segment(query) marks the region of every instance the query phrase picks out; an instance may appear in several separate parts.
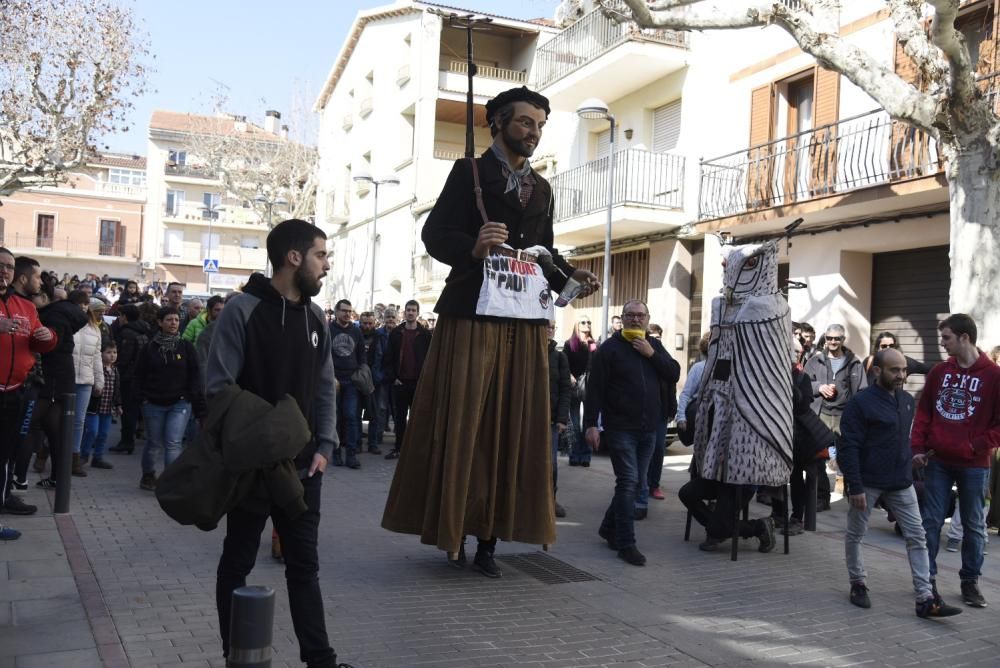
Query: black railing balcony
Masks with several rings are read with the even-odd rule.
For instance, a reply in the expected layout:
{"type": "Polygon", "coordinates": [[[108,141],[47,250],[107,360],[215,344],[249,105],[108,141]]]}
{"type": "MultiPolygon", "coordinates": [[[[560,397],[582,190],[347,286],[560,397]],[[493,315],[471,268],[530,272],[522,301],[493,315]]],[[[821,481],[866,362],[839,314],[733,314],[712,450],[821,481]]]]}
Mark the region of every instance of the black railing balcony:
{"type": "Polygon", "coordinates": [[[606,0],[603,4],[575,22],[549,41],[538,47],[536,61],[536,87],[543,88],[589,63],[614,48],[629,41],[653,42],[683,48],[688,46],[687,32],[664,29],[641,29],[634,22],[620,20],[620,16],[630,16],[630,11],[622,0],[606,0]],[[619,21],[612,17],[612,13],[619,15],[619,21]]]}
{"type": "Polygon", "coordinates": [[[815,198],[937,173],[942,167],[942,160],[934,140],[924,132],[904,123],[892,120],[884,110],[879,109],[733,153],[701,161],[700,176],[699,219],[724,217],[761,209],[782,206],[815,198]]]}
{"type": "MultiPolygon", "coordinates": [[[[657,153],[636,149],[628,149],[614,153],[615,167],[612,205],[633,205],[671,209],[683,209],[683,195],[685,160],[683,156],[664,153],[657,153]]],[[[609,204],[608,200],[609,158],[605,157],[556,175],[550,179],[555,199],[555,220],[558,222],[602,210],[606,210],[609,204]]]]}

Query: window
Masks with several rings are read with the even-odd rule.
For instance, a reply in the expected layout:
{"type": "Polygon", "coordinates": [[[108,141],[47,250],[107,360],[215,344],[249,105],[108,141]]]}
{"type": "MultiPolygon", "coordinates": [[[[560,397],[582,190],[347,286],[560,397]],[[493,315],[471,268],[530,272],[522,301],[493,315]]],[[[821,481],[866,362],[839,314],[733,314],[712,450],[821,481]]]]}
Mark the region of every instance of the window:
{"type": "Polygon", "coordinates": [[[659,153],[665,153],[676,149],[681,131],[681,100],[678,99],[654,110],[653,115],[653,134],[652,151],[659,153]]]}
{"type": "Polygon", "coordinates": [[[216,259],[220,249],[220,235],[216,233],[209,234],[204,232],[201,236],[201,257],[204,259],[216,259]]]}
{"type": "Polygon", "coordinates": [[[184,234],[183,230],[175,230],[169,229],[165,231],[165,236],[163,254],[166,257],[181,257],[183,253],[184,243],[184,234]]]}
{"type": "Polygon", "coordinates": [[[125,248],[124,244],[125,236],[125,229],[121,222],[116,220],[100,220],[100,232],[99,255],[123,257],[125,248]]]}
{"type": "Polygon", "coordinates": [[[145,171],[141,170],[136,170],[121,168],[111,168],[109,171],[109,183],[133,186],[145,186],[145,171]]]}
{"type": "Polygon", "coordinates": [[[166,213],[167,215],[176,217],[180,215],[180,211],[185,200],[185,191],[181,190],[167,190],[166,199],[166,213]]]}
{"type": "Polygon", "coordinates": [[[596,158],[601,159],[609,154],[610,146],[610,129],[597,133],[596,158]]]}
{"type": "Polygon", "coordinates": [[[205,192],[203,195],[202,219],[218,220],[219,216],[218,208],[221,204],[221,193],[205,192]]]}
{"type": "Polygon", "coordinates": [[[173,149],[168,150],[168,161],[174,165],[181,166],[186,164],[186,151],[173,149]]]}
{"type": "Polygon", "coordinates": [[[49,249],[53,248],[53,244],[55,220],[55,216],[51,214],[38,214],[36,218],[36,247],[49,249]]]}
{"type": "Polygon", "coordinates": [[[240,239],[240,247],[248,249],[256,249],[260,248],[260,239],[256,236],[242,236],[240,239]]]}

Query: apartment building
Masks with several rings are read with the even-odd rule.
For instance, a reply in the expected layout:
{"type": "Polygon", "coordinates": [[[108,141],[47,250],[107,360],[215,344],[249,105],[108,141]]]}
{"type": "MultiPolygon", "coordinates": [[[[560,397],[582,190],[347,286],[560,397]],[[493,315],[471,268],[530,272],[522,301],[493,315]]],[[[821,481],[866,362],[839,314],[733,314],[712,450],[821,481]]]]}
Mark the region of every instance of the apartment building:
{"type": "Polygon", "coordinates": [[[44,269],[72,275],[104,274],[121,279],[137,278],[141,273],[142,232],[146,211],[146,161],[143,157],[101,152],[88,162],[68,174],[65,181],[58,186],[23,189],[3,199],[0,209],[0,243],[18,255],[27,255],[36,258],[44,269]]]}
{"type": "MultiPolygon", "coordinates": [[[[847,327],[847,345],[860,355],[866,354],[872,336],[882,330],[893,331],[906,354],[924,360],[941,360],[935,325],[949,312],[950,268],[949,194],[934,140],[910,126],[891,120],[878,104],[844,77],[821,67],[778,28],[771,28],[710,36],[714,40],[725,38],[729,51],[753,55],[734,62],[723,95],[727,112],[699,166],[698,222],[691,227],[709,240],[712,233],[725,233],[739,240],[780,236],[785,227],[802,218],[789,245],[782,243],[782,275],[807,286],[788,293],[793,319],[809,321],[818,329],[834,321],[847,327]]],[[[915,69],[896,41],[888,11],[859,1],[844,3],[841,34],[906,79],[915,82],[915,69]]],[[[956,24],[965,36],[984,91],[992,94],[996,70],[996,17],[993,1],[966,2],[956,24]]],[[[923,378],[913,378],[909,389],[919,389],[923,378]]],[[[706,251],[705,266],[717,266],[706,251]]]]}
{"type": "Polygon", "coordinates": [[[259,214],[249,201],[242,201],[226,189],[217,167],[213,167],[205,151],[204,136],[241,137],[267,142],[281,141],[280,113],[268,110],[264,128],[247,121],[245,117],[228,115],[209,116],[158,110],[153,112],[150,122],[147,161],[148,208],[143,240],[142,266],[147,280],[157,279],[184,283],[189,291],[226,293],[241,286],[253,271],[265,271],[268,224],[283,219],[285,212],[279,206],[270,210],[272,221],[259,214]],[[218,272],[205,272],[207,260],[213,260],[218,272]]]}

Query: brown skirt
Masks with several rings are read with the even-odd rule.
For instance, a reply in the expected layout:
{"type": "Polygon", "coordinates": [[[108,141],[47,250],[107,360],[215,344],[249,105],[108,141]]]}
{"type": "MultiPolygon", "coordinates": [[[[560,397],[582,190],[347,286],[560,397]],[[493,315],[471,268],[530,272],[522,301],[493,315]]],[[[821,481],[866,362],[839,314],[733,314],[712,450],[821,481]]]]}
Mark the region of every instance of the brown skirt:
{"type": "Polygon", "coordinates": [[[464,535],[546,545],[555,542],[554,503],[551,474],[550,409],[546,326],[522,321],[482,321],[443,317],[438,322],[416,391],[400,455],[381,524],[390,531],[419,535],[422,542],[452,553],[458,550],[464,535]]]}

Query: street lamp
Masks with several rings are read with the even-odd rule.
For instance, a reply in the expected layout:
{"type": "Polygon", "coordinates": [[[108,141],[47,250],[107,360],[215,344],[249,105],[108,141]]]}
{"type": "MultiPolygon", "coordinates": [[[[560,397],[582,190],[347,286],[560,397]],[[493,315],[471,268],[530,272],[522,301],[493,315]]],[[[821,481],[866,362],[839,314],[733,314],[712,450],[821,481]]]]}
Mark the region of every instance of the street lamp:
{"type": "MultiPolygon", "coordinates": [[[[220,211],[224,210],[224,206],[221,203],[221,197],[218,204],[214,198],[210,198],[204,207],[202,207],[202,211],[206,213],[209,222],[208,239],[208,246],[205,259],[213,259],[212,255],[213,237],[213,221],[217,218],[220,211]]],[[[206,292],[211,294],[211,282],[212,272],[204,271],[206,278],[206,292]]],[[[207,270],[207,267],[202,268],[207,270]]]]}
{"type": "Polygon", "coordinates": [[[376,260],[375,262],[377,236],[378,202],[379,187],[382,185],[400,185],[399,179],[395,177],[389,177],[382,179],[376,179],[368,175],[359,175],[352,178],[356,182],[366,182],[374,185],[374,209],[372,221],[371,246],[371,269],[369,303],[370,308],[374,308],[375,300],[374,296],[375,292],[376,260]]]}
{"type": "Polygon", "coordinates": [[[614,197],[614,159],[616,120],[606,104],[598,98],[591,98],[581,102],[576,111],[577,115],[583,120],[606,120],[610,123],[608,180],[607,189],[608,196],[607,203],[607,220],[605,233],[604,262],[602,288],[602,311],[601,322],[603,327],[602,336],[607,336],[609,324],[611,268],[612,212],[614,197]]]}
{"type": "MultiPolygon", "coordinates": [[[[280,195],[275,198],[262,193],[253,199],[257,204],[262,204],[266,207],[267,213],[267,223],[269,232],[273,228],[272,219],[273,209],[275,205],[280,206],[288,205],[288,201],[280,195]]],[[[265,275],[270,276],[271,274],[270,260],[267,257],[265,267],[265,275]]]]}

